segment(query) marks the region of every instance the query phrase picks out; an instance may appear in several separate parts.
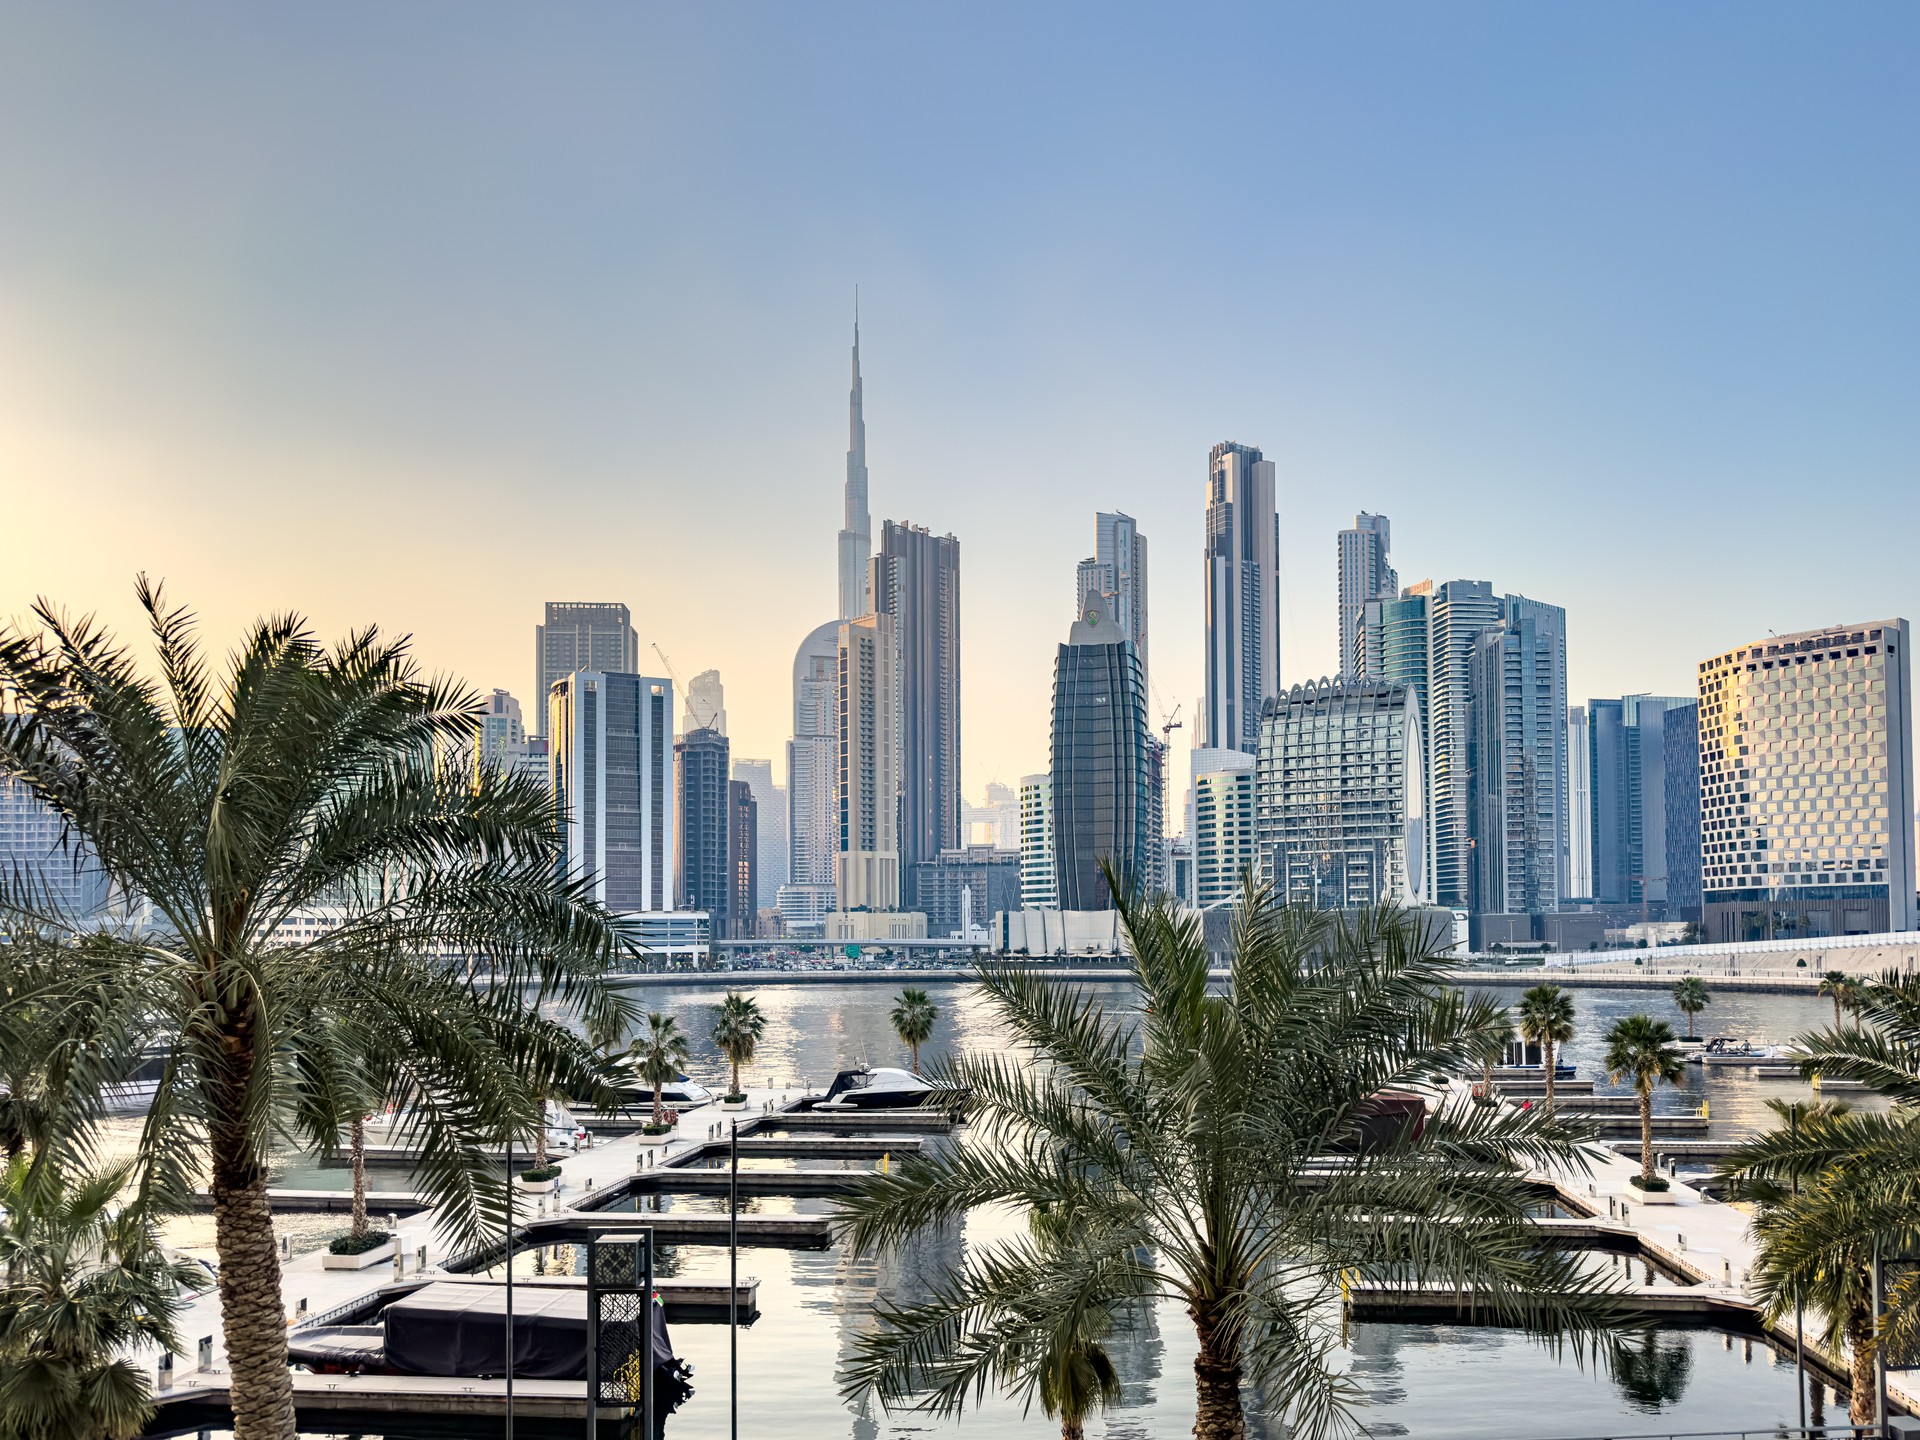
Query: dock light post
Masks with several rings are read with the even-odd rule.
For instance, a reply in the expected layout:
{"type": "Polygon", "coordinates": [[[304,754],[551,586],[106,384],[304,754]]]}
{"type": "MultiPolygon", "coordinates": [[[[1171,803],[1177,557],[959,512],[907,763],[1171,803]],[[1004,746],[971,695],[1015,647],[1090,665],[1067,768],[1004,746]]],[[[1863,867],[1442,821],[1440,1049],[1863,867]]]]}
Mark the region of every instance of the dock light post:
{"type": "Polygon", "coordinates": [[[737,1261],[738,1239],[738,1120],[731,1122],[729,1141],[729,1365],[730,1391],[730,1440],[738,1440],[738,1268],[737,1261]]]}

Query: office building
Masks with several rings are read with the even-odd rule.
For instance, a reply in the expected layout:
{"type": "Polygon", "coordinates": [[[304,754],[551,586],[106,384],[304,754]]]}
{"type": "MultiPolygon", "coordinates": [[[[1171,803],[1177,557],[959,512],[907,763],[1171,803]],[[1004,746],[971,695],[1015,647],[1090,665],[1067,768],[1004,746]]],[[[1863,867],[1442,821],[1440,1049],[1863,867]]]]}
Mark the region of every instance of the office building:
{"type": "Polygon", "coordinates": [[[1672,920],[1698,923],[1701,919],[1700,751],[1697,701],[1668,708],[1663,715],[1662,731],[1665,798],[1665,848],[1667,916],[1672,920]]]}
{"type": "Polygon", "coordinates": [[[1358,656],[1351,664],[1358,677],[1413,686],[1425,729],[1428,686],[1428,608],[1434,585],[1428,579],[1409,587],[1398,596],[1365,601],[1356,642],[1358,656]]]}
{"type": "Polygon", "coordinates": [[[1639,905],[1650,918],[1665,918],[1667,902],[1666,795],[1664,716],[1669,709],[1687,708],[1686,724],[1694,724],[1693,702],[1682,698],[1638,694],[1612,699],[1591,699],[1586,707],[1587,783],[1590,798],[1588,850],[1591,858],[1591,899],[1603,905],[1639,905]]]}
{"type": "Polygon", "coordinates": [[[638,640],[627,605],[615,603],[546,602],[543,622],[536,627],[536,651],[534,708],[545,738],[551,712],[547,698],[554,681],[576,672],[632,674],[639,669],[638,640]]]}
{"type": "Polygon", "coordinates": [[[68,837],[64,823],[26,784],[10,776],[0,776],[0,882],[27,893],[47,908],[79,920],[95,915],[108,903],[108,879],[87,847],[68,837]]]}
{"type": "Polygon", "coordinates": [[[1517,596],[1507,596],[1503,621],[1475,636],[1469,664],[1466,740],[1468,863],[1471,909],[1479,913],[1543,914],[1556,911],[1567,894],[1567,813],[1565,611],[1517,596]]]}
{"type": "Polygon", "coordinates": [[[1192,836],[1197,907],[1210,910],[1234,904],[1242,894],[1243,878],[1249,867],[1258,865],[1254,757],[1246,756],[1245,766],[1214,771],[1195,781],[1195,827],[1192,836]]]}
{"type": "Polygon", "coordinates": [[[1057,652],[1051,743],[1051,763],[1056,899],[1061,910],[1108,909],[1113,900],[1101,867],[1110,863],[1125,885],[1141,886],[1150,872],[1158,836],[1153,834],[1145,684],[1136,654],[1101,607],[1091,605],[1057,652]]]}
{"type": "Polygon", "coordinates": [[[1580,705],[1568,709],[1567,742],[1569,774],[1569,872],[1568,887],[1571,899],[1592,900],[1594,893],[1592,850],[1591,751],[1587,710],[1580,705]]]}
{"type": "Polygon", "coordinates": [[[900,908],[899,789],[900,693],[896,671],[897,645],[893,615],[878,612],[839,625],[837,716],[837,845],[836,864],[837,910],[892,911],[900,908]]]}
{"type": "Polygon", "coordinates": [[[727,733],[724,687],[719,671],[710,669],[695,675],[687,684],[681,728],[683,733],[700,728],[711,728],[723,736],[727,733]]]}
{"type": "Polygon", "coordinates": [[[1120,512],[1096,514],[1096,553],[1080,563],[1077,579],[1076,613],[1084,615],[1091,600],[1105,606],[1109,618],[1134,646],[1144,672],[1149,668],[1148,631],[1147,545],[1133,518],[1120,512]]]}
{"type": "MultiPolygon", "coordinates": [[[[899,720],[899,853],[903,876],[911,883],[913,865],[961,845],[961,698],[960,571],[958,541],[952,536],[935,536],[923,528],[890,521],[883,527],[880,553],[872,560],[874,609],[890,617],[896,646],[895,667],[899,720]]],[[[921,908],[909,889],[907,908],[921,908]]]]}
{"type": "Polygon", "coordinates": [[[1914,804],[1908,622],[1894,619],[1769,637],[1703,661],[1698,671],[1703,921],[1709,942],[1875,933],[1915,929],[1914,804]]]}
{"type": "Polygon", "coordinates": [[[672,680],[635,674],[579,671],[558,680],[547,695],[549,780],[565,831],[567,872],[592,879],[594,898],[614,912],[673,910],[674,846],[677,834],[677,792],[673,774],[672,727],[674,704],[672,680]]]}
{"type": "Polygon", "coordinates": [[[835,906],[837,894],[835,877],[838,848],[838,743],[839,627],[837,620],[815,628],[798,647],[793,668],[793,737],[787,749],[787,878],[777,895],[782,920],[789,933],[805,933],[835,906]]]}
{"type": "Polygon", "coordinates": [[[1144,894],[1152,895],[1167,889],[1165,834],[1166,794],[1170,761],[1170,747],[1149,731],[1146,743],[1147,757],[1147,857],[1140,881],[1144,894]]]}
{"type": "Polygon", "coordinates": [[[870,563],[871,538],[863,390],[860,362],[858,321],[856,314],[852,352],[852,377],[849,401],[849,446],[844,496],[844,525],[838,536],[838,584],[839,616],[842,621],[861,618],[872,610],[870,563]]]}
{"type": "Polygon", "coordinates": [[[756,808],[755,890],[754,909],[759,910],[776,908],[778,892],[787,882],[789,844],[786,788],[773,784],[771,760],[740,757],[733,760],[733,779],[748,783],[756,808]]]}
{"type": "Polygon", "coordinates": [[[1279,692],[1279,613],[1278,544],[1274,465],[1256,449],[1232,443],[1217,444],[1210,453],[1205,551],[1205,691],[1199,738],[1204,747],[1256,751],[1263,703],[1279,692]]]}
{"type": "Polygon", "coordinates": [[[1001,850],[991,846],[969,846],[945,851],[932,859],[916,862],[911,884],[919,899],[916,908],[926,914],[926,933],[930,938],[967,937],[973,933],[984,931],[995,914],[1021,908],[1021,857],[1018,851],[1001,850]]]}
{"type": "Polygon", "coordinates": [[[1251,777],[1255,806],[1255,844],[1261,873],[1286,903],[1341,910],[1423,903],[1426,787],[1418,701],[1412,685],[1356,678],[1338,678],[1294,686],[1266,708],[1257,765],[1251,777]]]}
{"type": "Polygon", "coordinates": [[[757,932],[759,888],[757,874],[759,850],[758,809],[751,785],[746,780],[734,779],[728,783],[728,834],[727,855],[729,875],[728,910],[732,935],[736,938],[753,938],[757,932]]]}
{"type": "Polygon", "coordinates": [[[475,737],[476,758],[503,768],[510,767],[523,748],[526,740],[522,710],[519,701],[506,690],[497,688],[492,691],[475,737]]]}
{"type": "Polygon", "coordinates": [[[1398,592],[1398,575],[1389,563],[1390,525],[1387,517],[1363,512],[1357,515],[1353,526],[1337,533],[1338,589],[1338,662],[1344,674],[1365,675],[1365,658],[1360,641],[1367,602],[1393,600],[1398,592]]]}
{"type": "Polygon", "coordinates": [[[1197,907],[1197,887],[1192,839],[1187,836],[1174,836],[1166,842],[1167,891],[1174,900],[1190,908],[1197,907]]]}
{"type": "Polygon", "coordinates": [[[1483,631],[1503,623],[1504,603],[1487,582],[1457,580],[1430,587],[1427,597],[1427,696],[1424,711],[1427,734],[1427,778],[1429,790],[1429,874],[1433,903],[1446,908],[1467,909],[1472,904],[1467,737],[1470,662],[1475,638],[1483,631]]]}
{"type": "Polygon", "coordinates": [[[676,850],[676,893],[679,909],[707,911],[710,916],[713,938],[732,938],[734,883],[730,862],[731,827],[730,752],[728,738],[709,727],[700,727],[686,732],[674,744],[677,780],[678,836],[676,850]]]}
{"type": "Polygon", "coordinates": [[[1020,811],[1020,905],[1026,908],[1058,908],[1054,863],[1054,836],[1051,774],[1041,773],[1022,777],[1018,787],[1020,811]]]}

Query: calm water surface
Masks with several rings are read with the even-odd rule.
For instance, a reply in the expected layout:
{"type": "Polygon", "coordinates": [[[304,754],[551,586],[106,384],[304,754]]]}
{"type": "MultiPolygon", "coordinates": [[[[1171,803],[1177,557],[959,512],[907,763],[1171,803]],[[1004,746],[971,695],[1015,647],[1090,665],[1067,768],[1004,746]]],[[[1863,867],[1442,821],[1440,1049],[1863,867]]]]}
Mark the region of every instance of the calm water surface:
{"type": "MultiPolygon", "coordinates": [[[[1397,1324],[1354,1326],[1344,1362],[1363,1402],[1355,1417],[1372,1435],[1527,1440],[1606,1434],[1763,1428],[1795,1416],[1793,1370],[1763,1344],[1703,1331],[1662,1332],[1624,1371],[1554,1356],[1510,1332],[1397,1324]]],[[[929,1436],[1000,1438],[1058,1433],[1047,1421],[1002,1398],[956,1422],[847,1405],[834,1378],[882,1298],[911,1299],[929,1278],[996,1234],[989,1217],[976,1218],[885,1262],[830,1250],[744,1249],[740,1270],[759,1279],[762,1315],[740,1335],[742,1434],[779,1440],[929,1436]]],[[[860,1063],[904,1065],[907,1057],[888,1023],[893,987],[865,984],[751,987],[767,1018],[768,1031],[747,1083],[782,1088],[823,1087],[836,1071],[860,1063]]],[[[1193,1334],[1182,1311],[1162,1304],[1112,1342],[1126,1385],[1124,1403],[1087,1433],[1122,1440],[1185,1436],[1192,1426],[1193,1334]]],[[[696,1366],[696,1394],[666,1425],[675,1440],[716,1440],[728,1433],[726,1326],[676,1324],[676,1349],[696,1366]]],[[[1685,1085],[1661,1099],[1661,1110],[1691,1109],[1710,1098],[1716,1136],[1766,1124],[1766,1098],[1806,1098],[1806,1086],[1754,1080],[1749,1072],[1690,1069],[1685,1085]]],[[[1807,997],[1715,993],[1702,1031],[1776,1041],[1832,1019],[1829,1004],[1807,997]]],[[[1676,1022],[1665,988],[1644,991],[1574,990],[1578,1030],[1567,1052],[1583,1078],[1596,1077],[1605,1028],[1620,1016],[1644,1010],[1676,1022]]],[[[983,1000],[964,982],[927,985],[942,1014],[923,1062],[961,1048],[994,1048],[1004,1043],[983,1000]]],[[[717,989],[660,987],[641,991],[642,1004],[677,1015],[695,1038],[694,1077],[713,1083],[725,1070],[708,1037],[717,989]]],[[[728,1260],[722,1247],[662,1246],[661,1273],[721,1280],[728,1260]]],[[[346,1175],[291,1152],[281,1158],[276,1183],[306,1188],[345,1187],[346,1175]]],[[[516,1275],[573,1273],[578,1256],[561,1247],[516,1257],[516,1275]]],[[[291,1217],[282,1222],[304,1247],[341,1231],[338,1217],[291,1217]]],[[[827,1201],[757,1196],[747,1203],[761,1213],[819,1213],[827,1201]]],[[[663,1205],[680,1213],[719,1211],[724,1198],[672,1196],[663,1205]]],[[[192,1218],[178,1237],[210,1251],[211,1225],[192,1218]]],[[[400,1189],[409,1180],[405,1167],[380,1167],[374,1185],[400,1189]]],[[[1128,1002],[1126,986],[1103,982],[1089,987],[1117,1006],[1128,1002]]],[[[765,1160],[753,1168],[778,1171],[796,1162],[765,1160]]],[[[1273,1440],[1279,1428],[1256,1423],[1254,1435],[1273,1440]]],[[[1502,986],[1495,993],[1516,1001],[1519,989],[1502,986]]]]}

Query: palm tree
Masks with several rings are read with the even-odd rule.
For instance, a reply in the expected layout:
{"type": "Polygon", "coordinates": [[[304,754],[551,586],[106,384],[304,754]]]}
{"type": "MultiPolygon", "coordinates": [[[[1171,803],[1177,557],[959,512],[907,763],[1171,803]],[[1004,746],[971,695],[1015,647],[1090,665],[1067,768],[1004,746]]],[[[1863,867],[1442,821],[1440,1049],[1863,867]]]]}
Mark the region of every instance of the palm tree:
{"type": "MultiPolygon", "coordinates": [[[[530,1124],[532,1084],[557,1077],[592,1091],[606,1080],[577,1034],[542,1008],[605,1014],[628,1004],[600,981],[620,952],[617,936],[583,880],[554,874],[562,837],[543,786],[488,765],[465,762],[482,707],[469,689],[418,675],[405,646],[365,629],[325,649],[293,615],[256,621],[223,671],[210,671],[187,615],[142,578],[138,589],[156,647],[151,672],[90,620],[69,620],[42,601],[35,628],[0,632],[0,683],[15,703],[0,719],[0,767],[55,813],[138,912],[123,930],[89,937],[85,992],[127,1037],[164,1046],[165,1070],[143,1128],[136,1196],[170,1197],[205,1177],[211,1189],[236,1440],[282,1440],[295,1432],[280,1275],[268,1197],[268,1140],[279,1132],[331,1149],[358,1091],[405,1105],[422,1188],[434,1200],[448,1244],[471,1244],[499,1231],[507,1209],[490,1154],[501,1138],[530,1124]]],[[[3,884],[0,905],[60,935],[78,927],[27,885],[3,884]]]]}
{"type": "Polygon", "coordinates": [[[1710,1003],[1710,996],[1705,982],[1700,976],[1687,975],[1677,981],[1671,993],[1676,1007],[1686,1019],[1687,1031],[1686,1039],[1694,1040],[1699,1038],[1695,1031],[1695,1019],[1710,1003]]]}
{"type": "Polygon", "coordinates": [[[1823,1342],[1849,1362],[1850,1418],[1858,1426],[1875,1420],[1874,1355],[1880,1345],[1903,1351],[1920,1338],[1920,1313],[1911,1276],[1890,1286],[1880,1334],[1876,1333],[1871,1267],[1875,1254],[1910,1256],[1919,1240],[1920,1116],[1905,1107],[1890,1114],[1852,1112],[1837,1104],[1791,1106],[1771,1101],[1784,1124],[1743,1144],[1721,1164],[1740,1196],[1758,1202],[1753,1230],[1760,1247],[1751,1282],[1770,1325],[1804,1302],[1820,1319],[1823,1342]]]}
{"type": "Polygon", "coordinates": [[[712,1036],[714,1044],[729,1061],[731,1068],[731,1086],[727,1100],[743,1099],[740,1081],[740,1068],[751,1063],[766,1026],[765,1016],[751,997],[729,991],[718,1008],[712,1036]]]}
{"type": "Polygon", "coordinates": [[[1515,1033],[1511,1012],[1504,1005],[1500,1005],[1484,1030],[1483,1043],[1479,1053],[1483,1091],[1492,1100],[1492,1070],[1494,1065],[1502,1061],[1515,1033]]]}
{"type": "Polygon", "coordinates": [[[1523,993],[1517,1011],[1518,1028],[1524,1038],[1541,1046],[1545,1084],[1545,1109],[1550,1115],[1555,1109],[1556,1047],[1571,1040],[1574,1033],[1574,1006],[1571,996],[1562,988],[1550,983],[1529,988],[1523,993]]]}
{"type": "Polygon", "coordinates": [[[910,1048],[912,1071],[919,1073],[919,1047],[930,1038],[939,1013],[924,990],[907,986],[902,990],[890,1015],[892,1025],[901,1041],[910,1048]]]}
{"type": "Polygon", "coordinates": [[[1650,1190],[1655,1179],[1652,1142],[1652,1092],[1657,1083],[1677,1084],[1684,1076],[1684,1063],[1668,1023],[1643,1014],[1623,1017],[1608,1030],[1605,1062],[1611,1083],[1619,1083],[1623,1077],[1631,1081],[1638,1097],[1641,1129],[1641,1188],[1650,1190]]]}
{"type": "Polygon", "coordinates": [[[1580,1163],[1576,1140],[1543,1112],[1478,1106],[1431,1083],[1478,1060],[1501,1007],[1445,985],[1447,963],[1412,917],[1390,911],[1349,918],[1279,905],[1271,889],[1250,882],[1238,913],[1227,991],[1212,990],[1203,927],[1166,899],[1116,894],[1127,935],[1132,997],[1113,1011],[1082,989],[1007,968],[983,968],[979,987],[1012,1042],[1003,1050],[960,1054],[936,1067],[942,1083],[966,1088],[974,1108],[970,1143],[908,1157],[887,1175],[868,1175],[842,1208],[843,1241],[856,1251],[893,1251],[981,1206],[1049,1217],[1043,1231],[967,1249],[921,1304],[886,1306],[848,1363],[847,1395],[953,1411],[1005,1372],[1008,1327],[1027,1337],[1086,1335],[1074,1317],[1153,1297],[1178,1300],[1196,1327],[1197,1438],[1243,1437],[1242,1380],[1257,1382],[1305,1433],[1327,1430],[1343,1413],[1337,1302],[1344,1279],[1389,1277],[1462,1288],[1488,1317],[1563,1334],[1588,1334],[1606,1313],[1574,1258],[1541,1249],[1530,1226],[1529,1166],[1580,1163]]]}
{"type": "Polygon", "coordinates": [[[196,1277],[192,1268],[165,1258],[143,1207],[118,1208],[115,1198],[130,1179],[127,1166],[70,1179],[56,1163],[35,1168],[22,1156],[9,1163],[0,1179],[0,1388],[0,1434],[24,1440],[125,1440],[142,1432],[154,1411],[146,1374],[124,1352],[141,1344],[177,1349],[178,1294],[196,1277]]]}
{"type": "Polygon", "coordinates": [[[646,1017],[647,1032],[630,1043],[629,1049],[633,1064],[653,1093],[651,1130],[657,1134],[665,1129],[662,1098],[664,1089],[683,1073],[690,1057],[689,1041],[673,1016],[651,1011],[646,1017]]]}
{"type": "Polygon", "coordinates": [[[1844,972],[1831,969],[1820,978],[1816,994],[1830,996],[1834,1009],[1834,1023],[1837,1028],[1843,1023],[1843,1006],[1849,1009],[1853,1008],[1853,998],[1856,987],[1854,980],[1844,972]]]}

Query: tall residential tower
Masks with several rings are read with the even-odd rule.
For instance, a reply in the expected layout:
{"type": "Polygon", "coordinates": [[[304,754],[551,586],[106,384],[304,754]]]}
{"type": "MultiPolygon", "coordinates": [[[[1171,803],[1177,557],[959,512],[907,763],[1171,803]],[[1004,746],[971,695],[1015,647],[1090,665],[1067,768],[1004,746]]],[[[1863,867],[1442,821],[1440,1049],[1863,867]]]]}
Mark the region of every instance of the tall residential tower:
{"type": "Polygon", "coordinates": [[[1338,532],[1338,664],[1342,674],[1359,676],[1367,673],[1361,637],[1367,602],[1392,600],[1398,592],[1398,575],[1389,563],[1390,529],[1388,517],[1361,512],[1351,528],[1338,532]]]}
{"type": "Polygon", "coordinates": [[[1076,614],[1085,615],[1090,599],[1105,605],[1111,619],[1134,646],[1143,670],[1149,665],[1148,636],[1147,540],[1138,531],[1136,520],[1123,513],[1096,513],[1096,553],[1079,564],[1077,578],[1076,614]]]}
{"type": "Polygon", "coordinates": [[[578,670],[605,673],[631,673],[638,670],[638,640],[627,605],[616,603],[574,602],[546,602],[543,622],[536,627],[536,688],[531,702],[540,736],[548,736],[549,711],[548,696],[553,682],[578,670]]]}
{"type": "Polygon", "coordinates": [[[1206,641],[1204,714],[1197,739],[1202,746],[1256,752],[1263,704],[1279,693],[1279,594],[1275,468],[1258,449],[1229,442],[1214,446],[1209,457],[1205,551],[1205,609],[1206,641]]]}

